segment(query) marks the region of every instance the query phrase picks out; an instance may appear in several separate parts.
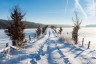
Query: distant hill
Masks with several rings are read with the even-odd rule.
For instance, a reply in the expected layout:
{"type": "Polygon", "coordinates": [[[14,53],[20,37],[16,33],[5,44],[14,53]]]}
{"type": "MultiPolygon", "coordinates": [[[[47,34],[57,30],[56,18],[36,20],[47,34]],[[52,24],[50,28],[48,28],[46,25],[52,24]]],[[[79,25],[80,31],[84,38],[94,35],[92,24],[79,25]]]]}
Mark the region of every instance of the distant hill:
{"type": "Polygon", "coordinates": [[[58,24],[51,24],[48,26],[54,26],[59,28],[60,27],[67,28],[72,27],[72,25],[68,25],[58,24]]]}
{"type": "Polygon", "coordinates": [[[91,24],[93,25],[87,25],[84,27],[96,27],[96,24],[91,24]]]}
{"type": "MultiPolygon", "coordinates": [[[[46,25],[42,24],[32,22],[24,21],[25,25],[26,23],[26,28],[37,28],[38,26],[43,27],[46,25]]],[[[5,29],[9,26],[10,26],[11,21],[10,23],[11,20],[6,20],[0,19],[0,29],[5,29]]]]}
{"type": "MultiPolygon", "coordinates": [[[[30,22],[30,21],[23,21],[26,24],[26,28],[37,28],[39,25],[40,27],[44,27],[45,26],[45,24],[35,23],[34,22],[30,22]]],[[[7,27],[10,26],[11,20],[3,20],[3,19],[0,19],[0,29],[6,29],[7,27]]],[[[60,24],[49,24],[49,26],[54,26],[58,28],[58,27],[63,27],[63,28],[66,28],[66,27],[72,27],[71,25],[63,25],[63,24],[61,25],[60,24]]],[[[47,24],[46,24],[47,25],[47,24]]]]}

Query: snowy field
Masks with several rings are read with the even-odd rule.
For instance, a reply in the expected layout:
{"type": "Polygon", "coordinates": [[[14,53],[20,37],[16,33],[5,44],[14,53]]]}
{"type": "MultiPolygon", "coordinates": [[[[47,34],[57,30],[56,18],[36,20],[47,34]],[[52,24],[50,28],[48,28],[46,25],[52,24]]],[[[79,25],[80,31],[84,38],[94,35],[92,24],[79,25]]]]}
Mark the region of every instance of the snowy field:
{"type": "MultiPolygon", "coordinates": [[[[91,43],[90,48],[96,50],[96,45],[95,47],[96,43],[96,28],[81,28],[79,31],[79,43],[81,46],[83,37],[85,39],[84,42],[84,46],[87,47],[89,41],[91,41],[91,43]]],[[[6,36],[6,33],[5,35],[4,30],[0,30],[0,49],[1,49],[5,47],[5,43],[7,43],[11,44],[11,42],[8,36],[6,36]]],[[[26,38],[27,40],[30,34],[31,37],[35,37],[32,35],[34,34],[36,29],[27,29],[25,30],[26,38]]],[[[67,31],[68,33],[71,38],[72,28],[63,28],[63,35],[67,35],[67,31]]],[[[57,31],[58,31],[58,30],[57,29],[57,31]]]]}
{"type": "MultiPolygon", "coordinates": [[[[90,48],[96,50],[96,28],[81,28],[79,31],[79,44],[82,45],[82,40],[84,37],[84,47],[87,47],[88,46],[88,42],[91,41],[90,48]]],[[[71,38],[72,34],[72,28],[63,28],[63,35],[66,35],[68,31],[68,36],[70,36],[71,38]]]]}
{"type": "MultiPolygon", "coordinates": [[[[10,39],[5,33],[3,29],[1,29],[0,32],[0,49],[4,48],[7,42],[8,43],[9,43],[10,46],[11,44],[11,40],[10,39]]],[[[30,34],[31,37],[34,37],[33,33],[34,34],[35,33],[35,29],[27,29],[24,31],[25,35],[25,39],[28,39],[30,34]]]]}
{"type": "MultiPolygon", "coordinates": [[[[89,41],[93,41],[91,43],[91,47],[89,48],[94,48],[95,49],[95,47],[93,47],[95,44],[96,40],[95,42],[96,33],[95,35],[96,31],[95,32],[96,28],[81,28],[80,32],[79,33],[79,37],[80,37],[79,39],[85,38],[86,39],[84,43],[85,43],[84,46],[86,47],[79,46],[81,45],[76,45],[68,44],[59,39],[59,37],[57,37],[57,35],[52,29],[48,28],[45,34],[41,35],[41,37],[36,39],[33,38],[34,37],[35,29],[27,29],[25,30],[26,38],[27,40],[29,35],[34,39],[32,39],[29,43],[28,41],[26,49],[21,49],[10,52],[10,56],[8,57],[2,57],[0,54],[0,64],[96,64],[96,50],[92,50],[92,49],[87,49],[86,45],[88,44],[87,40],[89,41]]],[[[0,30],[0,49],[5,48],[5,43],[10,43],[10,39],[5,34],[3,30],[0,30]]],[[[64,36],[66,33],[67,35],[67,31],[71,36],[72,28],[64,28],[63,31],[64,36]]]]}

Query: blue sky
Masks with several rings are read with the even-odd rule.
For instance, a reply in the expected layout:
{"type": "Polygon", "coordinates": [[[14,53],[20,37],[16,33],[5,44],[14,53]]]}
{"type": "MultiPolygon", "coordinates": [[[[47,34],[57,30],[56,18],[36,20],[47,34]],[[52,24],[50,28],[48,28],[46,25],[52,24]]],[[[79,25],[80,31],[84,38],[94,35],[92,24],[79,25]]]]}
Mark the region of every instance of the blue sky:
{"type": "Polygon", "coordinates": [[[95,14],[96,2],[95,0],[0,0],[0,19],[8,19],[8,16],[10,19],[10,14],[11,8],[15,6],[15,5],[19,5],[23,12],[26,12],[26,15],[24,19],[25,20],[38,23],[49,24],[72,24],[72,18],[74,15],[74,11],[78,11],[79,15],[79,16],[83,21],[82,20],[82,25],[90,24],[94,24],[94,23],[96,24],[95,14]]]}

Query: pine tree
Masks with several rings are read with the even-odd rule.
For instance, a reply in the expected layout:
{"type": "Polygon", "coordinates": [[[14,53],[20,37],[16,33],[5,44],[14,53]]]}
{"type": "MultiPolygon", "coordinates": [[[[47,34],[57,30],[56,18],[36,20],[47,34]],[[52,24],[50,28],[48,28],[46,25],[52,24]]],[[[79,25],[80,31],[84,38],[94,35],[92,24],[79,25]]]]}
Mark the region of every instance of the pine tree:
{"type": "Polygon", "coordinates": [[[40,36],[42,32],[41,28],[39,27],[41,26],[39,26],[36,31],[37,35],[37,37],[41,37],[40,36]]]}
{"type": "Polygon", "coordinates": [[[46,25],[46,26],[42,28],[42,34],[45,33],[45,32],[48,27],[48,25],[46,25]]]}
{"type": "Polygon", "coordinates": [[[5,29],[5,33],[9,36],[10,36],[10,38],[12,41],[13,46],[16,46],[23,47],[25,42],[24,43],[25,34],[23,33],[25,28],[25,25],[22,20],[24,18],[25,14],[22,14],[21,9],[17,6],[16,6],[12,9],[11,16],[10,15],[11,19],[12,20],[10,25],[6,31],[5,29]]]}

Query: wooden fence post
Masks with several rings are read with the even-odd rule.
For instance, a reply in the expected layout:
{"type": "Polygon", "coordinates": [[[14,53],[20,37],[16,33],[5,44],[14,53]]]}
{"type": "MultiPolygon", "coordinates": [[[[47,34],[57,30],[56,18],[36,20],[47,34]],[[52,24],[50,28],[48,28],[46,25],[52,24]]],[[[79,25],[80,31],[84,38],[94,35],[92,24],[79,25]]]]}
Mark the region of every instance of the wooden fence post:
{"type": "Polygon", "coordinates": [[[82,47],[84,43],[84,37],[82,40],[82,47]]]}
{"type": "Polygon", "coordinates": [[[90,42],[92,41],[89,41],[88,45],[88,49],[90,46],[90,42]]]}
{"type": "Polygon", "coordinates": [[[6,43],[6,47],[10,46],[8,45],[10,44],[6,43]]]}
{"type": "Polygon", "coordinates": [[[29,39],[31,42],[31,38],[29,34],[29,39]]]}

